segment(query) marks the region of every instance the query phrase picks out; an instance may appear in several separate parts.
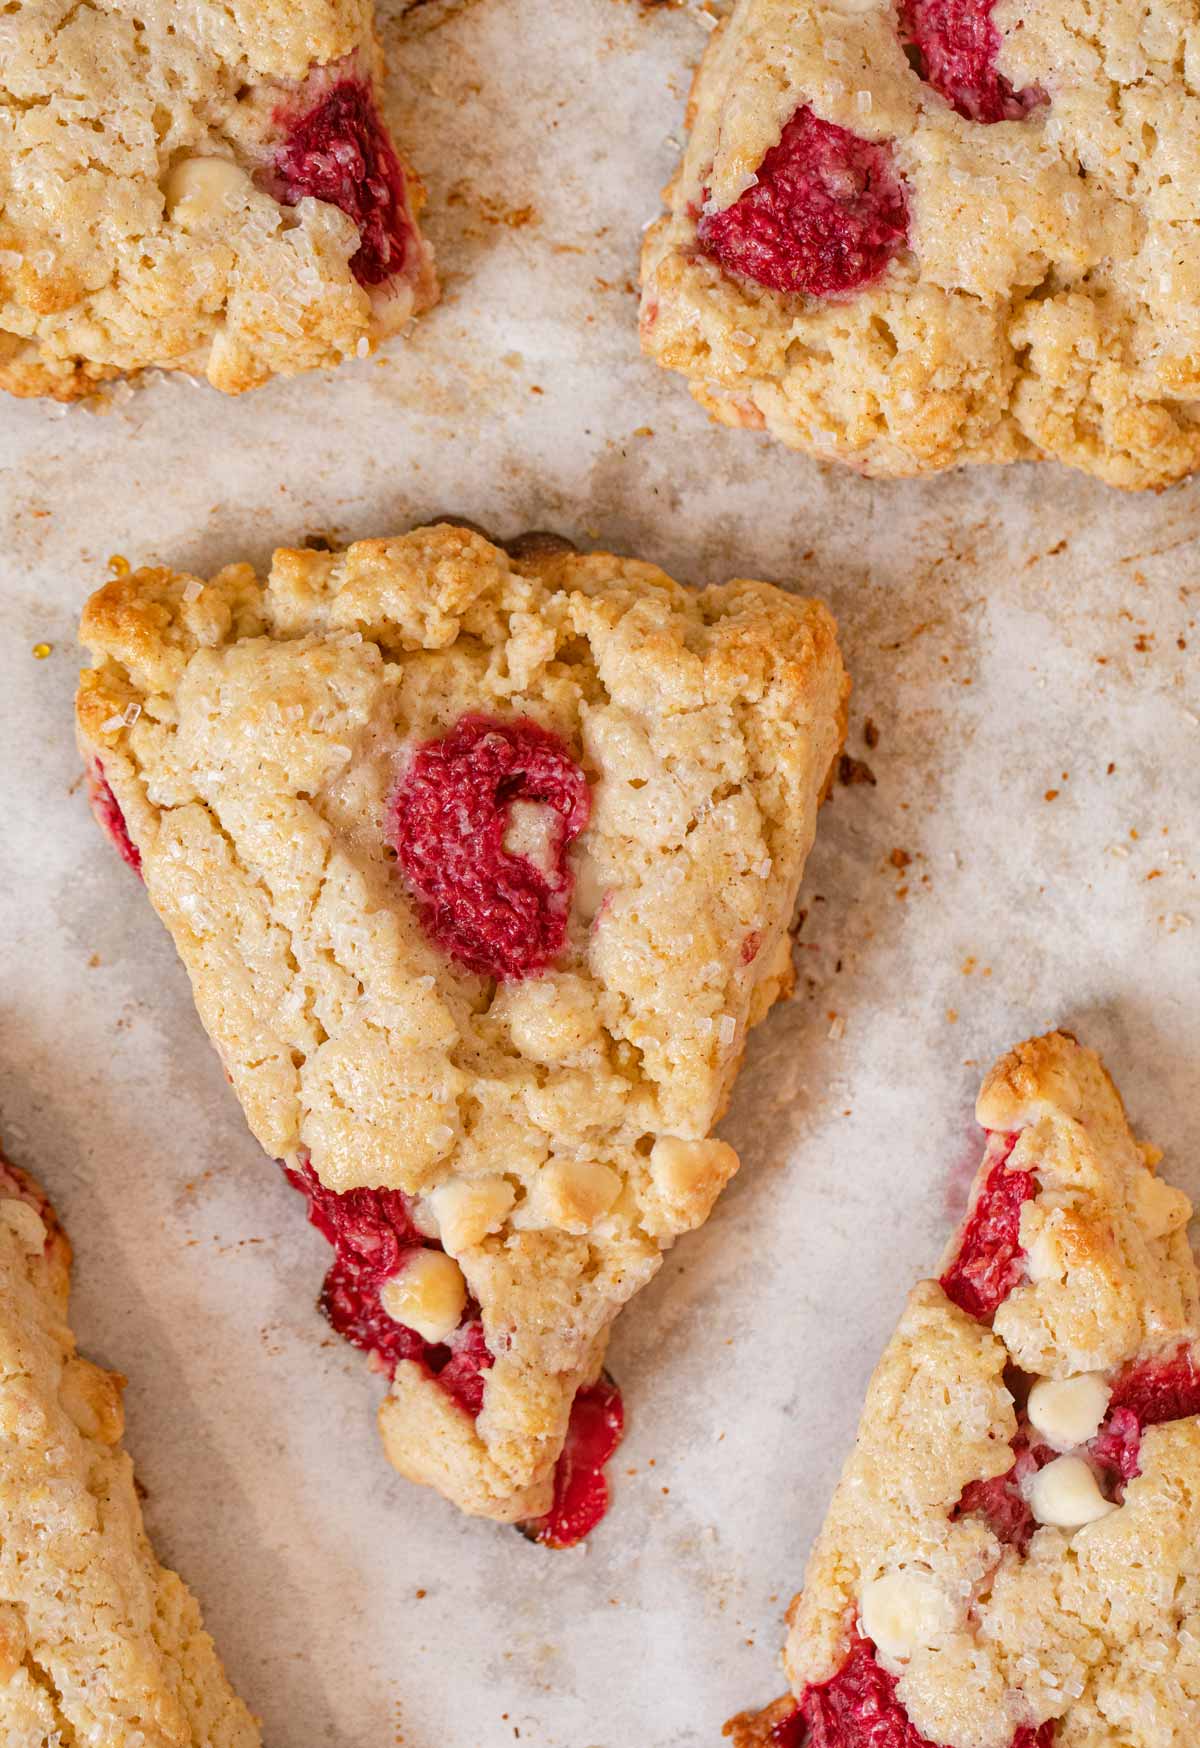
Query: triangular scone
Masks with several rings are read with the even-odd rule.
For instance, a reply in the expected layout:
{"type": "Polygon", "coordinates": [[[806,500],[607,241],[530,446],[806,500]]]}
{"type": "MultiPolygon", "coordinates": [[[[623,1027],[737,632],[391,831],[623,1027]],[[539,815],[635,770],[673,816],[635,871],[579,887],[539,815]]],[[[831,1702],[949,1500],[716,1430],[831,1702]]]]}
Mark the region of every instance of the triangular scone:
{"type": "Polygon", "coordinates": [[[515,1520],[544,1512],[575,1391],[597,1376],[610,1322],[679,1234],[701,1224],[739,1161],[730,1146],[705,1139],[727,1100],[747,1030],[791,983],[788,925],[844,719],[848,687],[828,610],[757,581],[689,591],[649,564],[526,541],[510,555],[464,527],[440,525],[337,552],[278,551],[265,581],[241,564],[204,581],[153,569],[112,581],[89,601],[81,633],[97,664],[82,676],[78,723],[101,818],[140,873],[190,972],[198,1007],[258,1138],[313,1200],[313,1218],[338,1249],[324,1299],[331,1320],[393,1375],[380,1420],[391,1460],[475,1513],[515,1520]]]}
{"type": "Polygon", "coordinates": [[[737,1743],[844,1748],[1191,1748],[1200,1738],[1200,1389],[1197,1276],[1186,1233],[1189,1200],[1154,1175],[1158,1152],[1133,1140],[1117,1092],[1095,1054],[1058,1032],[1021,1045],[987,1076],[976,1113],[990,1136],[965,1220],[947,1254],[941,1280],[919,1284],[871,1382],[855,1445],[790,1612],[785,1664],[794,1696],[726,1727],[737,1743]]]}
{"type": "Polygon", "coordinates": [[[0,1736],[7,1748],[63,1748],[73,1743],[152,1748],[258,1748],[260,1731],[231,1689],[191,1594],[176,1574],[159,1566],[145,1534],[130,1461],[122,1448],[121,1380],[78,1356],[67,1321],[69,1246],[41,1189],[0,1157],[0,1736]]]}
{"type": "Polygon", "coordinates": [[[83,396],[106,378],[151,366],[189,371],[229,393],[368,351],[375,340],[395,332],[437,296],[431,253],[416,224],[424,192],[390,139],[378,102],[381,61],[370,0],[295,0],[271,6],[216,1],[62,4],[57,0],[19,0],[5,9],[3,53],[6,102],[0,108],[0,387],[18,395],[83,396]]]}

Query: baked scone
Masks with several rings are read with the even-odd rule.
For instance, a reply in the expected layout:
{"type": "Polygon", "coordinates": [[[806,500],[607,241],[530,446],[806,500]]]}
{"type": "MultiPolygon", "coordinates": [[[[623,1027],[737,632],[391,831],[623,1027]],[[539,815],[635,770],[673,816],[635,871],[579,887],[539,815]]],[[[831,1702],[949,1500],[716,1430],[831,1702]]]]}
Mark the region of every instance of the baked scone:
{"type": "Polygon", "coordinates": [[[976,1112],[989,1137],[967,1213],[936,1280],[918,1285],[872,1380],[855,1444],[790,1612],[785,1664],[794,1697],[726,1726],[741,1748],[764,1743],[847,1748],[1188,1748],[1200,1738],[1200,1347],[1196,1270],[1186,1232],[1189,1200],[1154,1174],[1159,1151],[1133,1140],[1118,1094],[1096,1055],[1062,1033],[1023,1043],[986,1077],[976,1112]]]}
{"type": "Polygon", "coordinates": [[[111,581],[88,602],[81,632],[96,664],[82,675],[77,721],[102,819],[139,871],[189,970],[198,1007],[256,1136],[310,1198],[313,1220],[338,1249],[323,1297],[328,1316],[392,1378],[379,1420],[391,1461],[472,1512],[518,1521],[546,1512],[575,1392],[597,1379],[612,1317],[657,1270],[665,1246],[702,1222],[739,1161],[730,1146],[707,1138],[728,1097],[747,1030],[792,983],[788,926],[831,764],[843,738],[847,684],[828,610],[757,581],[686,590],[652,565],[533,538],[504,551],[464,526],[443,524],[333,552],[279,550],[265,581],[243,563],[205,581],[154,568],[111,581]]]}
{"type": "Polygon", "coordinates": [[[255,1722],[229,1685],[194,1599],[176,1574],[159,1566],[145,1533],[130,1460],[122,1448],[122,1380],[78,1356],[67,1321],[70,1247],[41,1188],[0,1156],[0,1735],[7,1748],[66,1748],[73,1743],[122,1748],[257,1748],[261,1738],[255,1722]]]}
{"type": "Polygon", "coordinates": [[[0,63],[6,100],[0,106],[0,387],[20,396],[84,397],[106,378],[148,367],[190,371],[229,393],[365,352],[435,299],[432,255],[416,224],[424,190],[397,152],[380,113],[376,83],[382,66],[370,0],[296,0],[290,4],[193,0],[185,7],[148,0],[136,5],[100,0],[78,8],[60,0],[15,0],[0,17],[0,63]]]}
{"type": "Polygon", "coordinates": [[[1053,457],[1124,488],[1160,487],[1189,473],[1200,459],[1200,103],[1190,73],[1195,23],[1186,9],[1113,0],[1099,14],[1084,0],[738,0],[729,23],[714,33],[693,87],[684,160],[666,195],[670,212],[648,232],[643,257],[642,341],[647,353],[688,378],[694,396],[723,422],[766,430],[787,444],[873,475],[918,475],[960,463],[1053,457]]]}

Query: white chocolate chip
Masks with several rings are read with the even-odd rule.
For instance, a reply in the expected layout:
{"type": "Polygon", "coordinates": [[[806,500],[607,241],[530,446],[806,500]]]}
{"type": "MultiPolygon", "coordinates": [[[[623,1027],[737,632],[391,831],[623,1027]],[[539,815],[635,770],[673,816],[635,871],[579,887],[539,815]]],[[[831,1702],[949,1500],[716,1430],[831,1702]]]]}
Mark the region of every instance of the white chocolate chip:
{"type": "Polygon", "coordinates": [[[413,1225],[419,1234],[424,1237],[437,1240],[441,1238],[442,1234],[435,1207],[430,1197],[422,1197],[413,1202],[410,1209],[410,1217],[413,1225]]]}
{"type": "Polygon", "coordinates": [[[1073,1530],[1099,1520],[1118,1508],[1103,1497],[1094,1473],[1086,1461],[1078,1456],[1060,1456],[1043,1468],[1029,1480],[1024,1489],[1029,1506],[1038,1523],[1073,1530]]]}
{"type": "Polygon", "coordinates": [[[860,1616],[863,1631],[886,1656],[900,1660],[908,1659],[917,1648],[933,1644],[954,1626],[954,1605],[931,1577],[904,1569],[884,1574],[866,1585],[861,1595],[860,1616]]]}
{"type": "Polygon", "coordinates": [[[168,173],[163,189],[168,212],[172,218],[186,229],[196,228],[218,216],[236,202],[244,200],[252,187],[245,171],[228,159],[217,157],[197,157],[180,160],[168,173]]]}
{"type": "Polygon", "coordinates": [[[440,1236],[447,1249],[456,1254],[479,1243],[502,1225],[515,1201],[515,1190],[501,1175],[488,1175],[477,1179],[453,1181],[434,1189],[427,1199],[436,1220],[440,1236]]]}
{"type": "Polygon", "coordinates": [[[593,856],[577,848],[571,860],[575,876],[574,907],[584,921],[589,922],[597,915],[604,901],[605,889],[599,868],[593,856]]]}
{"type": "Polygon", "coordinates": [[[554,808],[542,803],[518,800],[510,805],[502,846],[508,854],[525,858],[546,876],[552,874],[556,866],[558,845],[562,830],[561,817],[554,808]]]}
{"type": "Polygon", "coordinates": [[[1039,1379],[1030,1390],[1027,1407],[1029,1421],[1049,1444],[1060,1450],[1068,1450],[1085,1443],[1095,1436],[1103,1419],[1112,1392],[1101,1375],[1084,1373],[1063,1380],[1039,1379]]]}
{"type": "Polygon", "coordinates": [[[672,1136],[660,1136],[654,1143],[649,1158],[651,1178],[662,1197],[670,1203],[688,1203],[698,1199],[709,1204],[738,1170],[740,1161],[736,1151],[728,1144],[717,1139],[687,1140],[672,1136]]]}
{"type": "Polygon", "coordinates": [[[1181,1229],[1186,1225],[1191,1215],[1191,1204],[1185,1193],[1148,1172],[1137,1173],[1135,1181],[1135,1207],[1138,1219],[1151,1238],[1160,1238],[1181,1229]]]}
{"type": "Polygon", "coordinates": [[[413,1330],[426,1341],[436,1343],[446,1340],[459,1324],[466,1304],[466,1283],[457,1263],[441,1250],[421,1249],[412,1256],[400,1273],[385,1283],[380,1294],[380,1303],[389,1317],[413,1330]]]}
{"type": "Polygon", "coordinates": [[[617,1200],[622,1187],[622,1179],[615,1170],[599,1162],[552,1160],[539,1171],[534,1188],[534,1202],[540,1216],[550,1224],[571,1231],[584,1231],[609,1212],[617,1200]]]}
{"type": "Polygon", "coordinates": [[[1048,1281],[1061,1280],[1065,1275],[1066,1261],[1054,1227],[1048,1222],[1042,1225],[1027,1246],[1026,1255],[1026,1271],[1031,1282],[1036,1284],[1048,1281]]]}
{"type": "Polygon", "coordinates": [[[47,1229],[36,1208],[23,1200],[15,1198],[7,1198],[0,1202],[0,1223],[15,1235],[28,1252],[37,1255],[43,1250],[47,1239],[47,1229]]]}

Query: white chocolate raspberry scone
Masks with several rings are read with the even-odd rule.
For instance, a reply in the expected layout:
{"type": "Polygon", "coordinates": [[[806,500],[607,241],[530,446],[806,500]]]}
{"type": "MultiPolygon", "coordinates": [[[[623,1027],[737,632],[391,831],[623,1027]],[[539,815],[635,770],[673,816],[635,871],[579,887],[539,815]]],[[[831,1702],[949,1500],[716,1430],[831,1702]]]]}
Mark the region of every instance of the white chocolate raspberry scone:
{"type": "Polygon", "coordinates": [[[0,17],[0,385],[17,395],[84,396],[106,378],[152,366],[194,372],[228,393],[364,352],[436,298],[432,256],[416,225],[424,190],[396,151],[379,109],[380,57],[370,0],[299,0],[284,6],[193,0],[190,5],[15,0],[0,17]]]}
{"type": "Polygon", "coordinates": [[[919,1284],[870,1384],[859,1433],[790,1613],[785,1660],[793,1695],[726,1727],[740,1748],[928,1748],[1188,1748],[1200,1738],[1200,1337],[1196,1268],[1186,1234],[1188,1198],[1154,1175],[1158,1151],[1133,1139],[1118,1094],[1096,1055],[1058,1032],[1019,1046],[985,1080],[976,1112],[989,1137],[965,1220],[948,1251],[940,1280],[919,1284]]]}
{"type": "Polygon", "coordinates": [[[70,1248],[45,1196],[32,1180],[0,1158],[0,1736],[8,1748],[64,1748],[73,1743],[152,1748],[257,1748],[261,1736],[250,1714],[230,1688],[194,1599],[176,1574],[160,1566],[146,1537],[130,1460],[122,1448],[122,1380],[78,1356],[67,1320],[70,1248]]]}
{"type": "Polygon", "coordinates": [[[686,156],[666,195],[670,212],[650,230],[643,255],[642,340],[647,353],[688,378],[694,396],[725,423],[767,430],[786,444],[876,475],[916,475],[963,463],[1053,457],[1126,489],[1163,486],[1200,463],[1200,98],[1190,74],[1194,21],[1184,9],[1115,0],[1100,13],[1085,0],[740,0],[710,43],[692,91],[686,156]]]}
{"type": "Polygon", "coordinates": [[[235,564],[208,581],[152,569],[110,582],[89,601],[81,630],[96,665],[82,676],[77,715],[98,817],[145,883],[187,966],[199,1009],[257,1137],[309,1199],[311,1218],[336,1249],[322,1300],[331,1322],[391,1378],[380,1426],[392,1462],[473,1512],[510,1521],[554,1514],[544,1539],[574,1540],[604,1509],[600,1464],[620,1436],[620,1400],[598,1377],[610,1324],[678,1235],[700,1225],[739,1163],[732,1147],[707,1137],[726,1102],[748,1029],[791,984],[789,923],[830,767],[843,739],[847,684],[828,610],[754,580],[690,591],[651,565],[532,538],[503,551],[472,530],[444,524],[334,552],[278,551],[266,580],[235,564]]]}

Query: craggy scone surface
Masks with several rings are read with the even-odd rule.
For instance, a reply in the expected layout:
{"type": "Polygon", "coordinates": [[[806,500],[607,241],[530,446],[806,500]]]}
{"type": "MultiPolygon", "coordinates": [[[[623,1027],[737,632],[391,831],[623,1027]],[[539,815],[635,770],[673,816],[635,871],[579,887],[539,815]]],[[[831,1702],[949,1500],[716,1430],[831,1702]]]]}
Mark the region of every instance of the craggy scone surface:
{"type": "Polygon", "coordinates": [[[669,212],[648,234],[643,259],[642,343],[662,364],[685,373],[698,399],[728,423],[766,429],[786,443],[879,475],[922,473],[960,463],[1052,456],[1125,488],[1159,487],[1192,471],[1200,457],[1200,97],[1196,92],[1197,20],[1174,0],[1113,0],[1098,8],[1073,0],[853,0],[741,0],[712,40],[694,86],[687,153],[668,192],[669,212]]]}
{"type": "Polygon", "coordinates": [[[69,1246],[38,1186],[0,1158],[0,1654],[0,1734],[7,1748],[74,1748],[75,1744],[140,1745],[144,1748],[256,1748],[261,1736],[251,1716],[229,1686],[194,1599],[176,1574],[159,1566],[145,1534],[130,1461],[122,1448],[122,1381],[78,1356],[67,1320],[69,1246]]]}
{"type": "Polygon", "coordinates": [[[17,0],[0,14],[0,387],[20,395],[82,396],[108,377],[150,366],[188,370],[229,392],[366,351],[375,339],[394,331],[435,296],[431,256],[415,225],[423,192],[393,147],[379,111],[375,86],[380,68],[370,0],[282,0],[123,5],[113,0],[17,0]]]}
{"type": "Polygon", "coordinates": [[[160,569],[111,581],[88,603],[81,633],[96,662],[82,677],[78,719],[101,818],[141,874],[187,965],[198,1005],[257,1137],[316,1198],[313,1217],[334,1242],[369,1217],[372,1279],[360,1253],[326,1287],[326,1309],[393,1377],[381,1421],[392,1461],[474,1511],[515,1519],[544,1511],[573,1396],[598,1373],[609,1324],[677,1235],[700,1224],[738,1162],[728,1145],[705,1140],[726,1099],[750,1026],[791,983],[788,927],[824,786],[843,734],[847,683],[826,608],[752,580],[692,592],[638,561],[534,546],[513,557],[470,530],[444,524],[330,553],[280,550],[265,581],[240,564],[205,582],[160,569]],[[505,936],[492,900],[532,906],[505,936]],[[390,1317],[422,1332],[426,1346],[397,1347],[390,1317]]]}
{"type": "Polygon", "coordinates": [[[812,1741],[819,1748],[1183,1748],[1200,1732],[1200,1390],[1197,1275],[1186,1235],[1189,1201],[1154,1174],[1157,1151],[1133,1140],[1117,1092],[1094,1054],[1060,1033],[1022,1044],[988,1075],[977,1117],[991,1135],[966,1219],[949,1250],[942,1279],[919,1284],[870,1384],[858,1436],[791,1611],[785,1661],[795,1700],[729,1726],[739,1743],[812,1741]]]}

